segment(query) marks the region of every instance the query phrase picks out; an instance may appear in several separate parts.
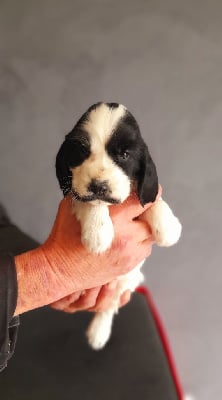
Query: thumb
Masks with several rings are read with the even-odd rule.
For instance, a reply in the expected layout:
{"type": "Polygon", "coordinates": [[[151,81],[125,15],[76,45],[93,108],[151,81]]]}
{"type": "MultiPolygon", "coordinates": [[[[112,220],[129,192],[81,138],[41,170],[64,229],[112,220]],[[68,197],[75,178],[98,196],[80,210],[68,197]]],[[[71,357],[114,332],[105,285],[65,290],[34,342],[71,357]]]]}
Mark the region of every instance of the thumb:
{"type": "Polygon", "coordinates": [[[70,236],[71,237],[76,234],[79,234],[80,230],[80,225],[76,219],[75,215],[73,214],[72,207],[72,200],[71,196],[68,195],[62,199],[59,205],[56,217],[48,239],[57,238],[59,237],[63,239],[63,241],[68,240],[70,236]]]}
{"type": "MultiPolygon", "coordinates": [[[[125,216],[128,220],[132,220],[138,217],[148,209],[153,203],[150,202],[143,206],[140,203],[137,194],[134,192],[121,204],[110,206],[110,215],[112,219],[118,218],[118,215],[124,211],[125,216]]],[[[159,188],[157,196],[155,201],[156,201],[160,198],[162,193],[162,189],[160,185],[159,184],[159,188]]]]}

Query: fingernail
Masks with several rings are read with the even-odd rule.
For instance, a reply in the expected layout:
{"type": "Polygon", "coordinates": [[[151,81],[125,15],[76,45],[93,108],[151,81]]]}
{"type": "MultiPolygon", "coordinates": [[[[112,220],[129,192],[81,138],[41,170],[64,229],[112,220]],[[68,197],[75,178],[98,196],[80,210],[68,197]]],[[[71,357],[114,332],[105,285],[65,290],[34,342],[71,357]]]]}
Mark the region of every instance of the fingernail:
{"type": "Polygon", "coordinates": [[[127,290],[121,297],[120,305],[124,305],[128,303],[130,301],[131,297],[132,294],[130,290],[127,290]]]}

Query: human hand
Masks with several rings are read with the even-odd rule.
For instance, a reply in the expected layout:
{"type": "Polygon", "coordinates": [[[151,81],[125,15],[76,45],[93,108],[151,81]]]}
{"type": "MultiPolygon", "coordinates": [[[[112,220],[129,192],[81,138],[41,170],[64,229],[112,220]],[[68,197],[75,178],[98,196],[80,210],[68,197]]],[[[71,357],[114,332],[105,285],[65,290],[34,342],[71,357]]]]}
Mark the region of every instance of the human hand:
{"type": "Polygon", "coordinates": [[[131,196],[122,204],[110,206],[110,215],[113,223],[115,235],[111,248],[101,254],[93,254],[88,252],[81,242],[80,226],[72,212],[72,198],[68,196],[61,201],[55,222],[50,235],[44,244],[33,250],[22,254],[15,257],[18,286],[18,295],[16,311],[15,315],[39,307],[55,302],[77,292],[100,287],[114,280],[119,276],[125,274],[131,270],[151,253],[153,239],[149,225],[145,222],[136,218],[152,205],[149,204],[142,208],[136,196],[131,196]]]}
{"type": "Polygon", "coordinates": [[[42,247],[43,252],[46,256],[52,270],[56,276],[56,280],[59,280],[58,299],[76,291],[99,287],[128,272],[150,254],[153,242],[151,233],[148,225],[142,221],[135,220],[149,205],[145,207],[141,206],[136,198],[132,196],[127,199],[123,204],[110,207],[110,215],[114,226],[115,236],[112,247],[105,252],[99,255],[89,253],[81,243],[80,234],[80,226],[72,212],[72,200],[70,196],[66,196],[61,202],[54,226],[48,239],[42,247]],[[62,297],[62,292],[66,295],[62,297]]]}
{"type": "MultiPolygon", "coordinates": [[[[77,311],[83,311],[83,310],[95,312],[101,312],[106,310],[110,307],[113,297],[115,297],[115,292],[117,288],[117,281],[115,280],[110,283],[103,286],[76,292],[61,299],[49,305],[54,309],[62,311],[69,313],[73,313],[77,311]]],[[[126,290],[120,297],[119,308],[125,305],[129,302],[131,295],[131,290],[126,290]]]]}

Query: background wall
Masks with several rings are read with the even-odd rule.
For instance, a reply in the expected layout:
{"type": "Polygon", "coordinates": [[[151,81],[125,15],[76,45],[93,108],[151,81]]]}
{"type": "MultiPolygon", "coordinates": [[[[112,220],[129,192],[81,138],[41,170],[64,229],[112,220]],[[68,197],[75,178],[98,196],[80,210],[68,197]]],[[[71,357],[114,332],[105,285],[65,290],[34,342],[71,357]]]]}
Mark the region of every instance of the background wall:
{"type": "Polygon", "coordinates": [[[26,231],[39,240],[44,240],[49,232],[61,196],[55,176],[54,165],[56,152],[65,135],[72,127],[79,116],[93,103],[100,100],[121,102],[129,108],[137,118],[157,166],[164,196],[183,222],[183,237],[179,244],[170,250],[155,248],[145,267],[147,282],[153,293],[167,327],[182,380],[187,391],[193,392],[201,400],[219,399],[222,391],[221,372],[222,368],[221,345],[222,323],[221,309],[222,291],[222,278],[220,257],[221,237],[221,210],[222,190],[221,186],[222,114],[222,2],[218,0],[140,0],[134,1],[88,0],[38,0],[1,0],[0,5],[0,172],[1,202],[6,205],[12,219],[26,231]]]}

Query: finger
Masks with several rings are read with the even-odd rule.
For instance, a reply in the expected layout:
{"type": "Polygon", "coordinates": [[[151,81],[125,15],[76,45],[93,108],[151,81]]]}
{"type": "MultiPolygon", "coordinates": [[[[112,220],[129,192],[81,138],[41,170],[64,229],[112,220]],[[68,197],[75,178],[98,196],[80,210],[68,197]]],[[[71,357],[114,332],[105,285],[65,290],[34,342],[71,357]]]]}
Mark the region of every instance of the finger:
{"type": "Polygon", "coordinates": [[[64,311],[72,313],[73,312],[82,310],[86,310],[90,309],[95,306],[97,299],[99,293],[101,289],[101,286],[94,288],[85,290],[85,291],[84,295],[80,296],[80,298],[76,301],[68,305],[64,310],[64,311]]]}
{"type": "Polygon", "coordinates": [[[145,240],[151,240],[152,238],[152,231],[150,226],[146,221],[142,220],[136,220],[132,222],[133,226],[134,238],[135,236],[138,242],[142,242],[145,240]]]}
{"type": "Polygon", "coordinates": [[[123,203],[112,206],[110,206],[110,215],[112,219],[118,219],[119,215],[121,216],[122,212],[124,211],[125,216],[127,220],[131,220],[135,218],[143,212],[145,211],[145,208],[143,208],[138,199],[138,198],[135,193],[131,195],[123,202],[123,203]]]}
{"type": "Polygon", "coordinates": [[[68,195],[62,199],[59,206],[59,212],[61,212],[65,214],[65,215],[70,214],[70,211],[72,207],[72,197],[69,195],[68,195]]]}
{"type": "Polygon", "coordinates": [[[142,255],[144,259],[150,256],[150,255],[152,251],[152,247],[154,243],[154,242],[153,238],[152,241],[149,239],[148,239],[144,240],[144,241],[140,243],[140,256],[141,256],[140,260],[142,257],[142,255]]]}
{"type": "Polygon", "coordinates": [[[98,296],[97,299],[95,306],[89,311],[100,312],[101,312],[106,310],[112,306],[112,302],[113,300],[116,296],[117,284],[118,284],[116,280],[113,280],[113,281],[103,286],[102,287],[98,296]]]}
{"type": "Polygon", "coordinates": [[[70,196],[65,196],[61,201],[59,205],[57,214],[56,218],[56,222],[59,223],[60,223],[61,219],[68,219],[70,216],[72,208],[72,201],[70,196]]]}
{"type": "Polygon", "coordinates": [[[131,297],[131,292],[130,290],[126,290],[121,296],[120,298],[119,307],[121,307],[125,305],[130,301],[131,297]]]}
{"type": "Polygon", "coordinates": [[[68,306],[74,302],[75,302],[79,299],[82,294],[82,291],[78,291],[61,299],[49,305],[53,308],[59,310],[63,310],[68,306]]]}
{"type": "Polygon", "coordinates": [[[58,232],[62,232],[63,230],[63,234],[64,236],[64,232],[69,232],[69,235],[73,233],[73,232],[78,233],[80,232],[80,225],[75,216],[73,212],[72,202],[73,202],[72,198],[69,194],[60,202],[56,218],[54,230],[56,226],[56,228],[58,232]]]}
{"type": "MultiPolygon", "coordinates": [[[[112,248],[107,250],[107,254],[108,254],[116,249],[118,252],[122,249],[126,249],[126,247],[130,246],[132,242],[132,237],[134,242],[134,246],[136,245],[136,241],[139,249],[141,243],[145,242],[143,241],[148,241],[152,242],[153,240],[151,230],[148,224],[144,221],[139,221],[135,220],[137,221],[132,221],[132,227],[128,227],[129,232],[124,232],[120,235],[113,239],[112,248]]],[[[129,252],[131,253],[130,249],[129,247],[129,252]]]]}
{"type": "MultiPolygon", "coordinates": [[[[110,208],[110,213],[112,217],[114,217],[118,216],[119,212],[120,212],[124,209],[125,215],[126,213],[126,218],[131,219],[137,218],[140,215],[148,208],[150,207],[151,203],[147,203],[146,205],[142,206],[139,201],[139,199],[136,193],[134,191],[123,203],[118,205],[112,206],[110,208]]],[[[159,198],[162,194],[162,187],[159,185],[158,193],[156,199],[157,201],[159,198]]]]}

